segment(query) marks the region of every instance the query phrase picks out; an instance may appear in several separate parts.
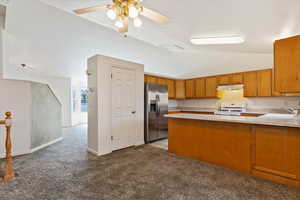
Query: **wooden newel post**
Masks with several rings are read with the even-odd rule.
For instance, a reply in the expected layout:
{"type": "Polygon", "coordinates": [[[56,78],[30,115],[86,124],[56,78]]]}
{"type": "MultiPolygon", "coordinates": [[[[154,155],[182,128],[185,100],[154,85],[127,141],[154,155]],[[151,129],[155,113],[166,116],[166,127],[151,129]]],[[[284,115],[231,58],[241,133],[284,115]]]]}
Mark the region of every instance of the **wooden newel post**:
{"type": "MultiPolygon", "coordinates": [[[[5,118],[6,136],[6,171],[5,175],[2,179],[3,182],[5,182],[15,177],[15,175],[13,169],[12,149],[11,134],[12,119],[11,116],[12,116],[11,112],[6,112],[5,114],[6,118],[5,118]]],[[[1,178],[0,181],[1,183],[1,178]]]]}

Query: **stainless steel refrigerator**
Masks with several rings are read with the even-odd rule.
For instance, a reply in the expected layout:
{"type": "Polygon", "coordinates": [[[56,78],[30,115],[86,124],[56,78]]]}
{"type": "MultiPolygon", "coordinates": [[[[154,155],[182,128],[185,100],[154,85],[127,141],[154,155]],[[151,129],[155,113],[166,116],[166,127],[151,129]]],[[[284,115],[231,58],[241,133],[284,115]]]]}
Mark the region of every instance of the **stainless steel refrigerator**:
{"type": "Polygon", "coordinates": [[[163,139],[166,139],[168,136],[168,119],[163,116],[168,113],[168,87],[157,84],[151,83],[145,83],[145,91],[144,89],[145,95],[145,102],[144,107],[145,105],[145,132],[144,130],[145,136],[145,143],[148,143],[163,139]]]}

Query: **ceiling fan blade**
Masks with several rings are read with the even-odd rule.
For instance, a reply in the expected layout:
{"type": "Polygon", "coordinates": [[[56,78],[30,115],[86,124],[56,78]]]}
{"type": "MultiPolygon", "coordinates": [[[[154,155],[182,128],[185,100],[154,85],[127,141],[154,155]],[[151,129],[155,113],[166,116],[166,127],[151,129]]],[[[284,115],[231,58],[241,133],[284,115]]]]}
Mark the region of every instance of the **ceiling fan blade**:
{"type": "Polygon", "coordinates": [[[109,7],[106,5],[104,6],[96,6],[85,8],[75,10],[73,11],[77,14],[83,14],[91,12],[95,12],[95,11],[107,9],[109,7]]]}
{"type": "Polygon", "coordinates": [[[127,18],[125,19],[124,20],[124,27],[119,29],[119,32],[122,33],[127,33],[128,31],[128,18],[127,18]]]}
{"type": "Polygon", "coordinates": [[[162,24],[166,24],[170,21],[169,20],[167,17],[160,14],[154,11],[144,7],[142,7],[141,15],[154,21],[162,24]]]}

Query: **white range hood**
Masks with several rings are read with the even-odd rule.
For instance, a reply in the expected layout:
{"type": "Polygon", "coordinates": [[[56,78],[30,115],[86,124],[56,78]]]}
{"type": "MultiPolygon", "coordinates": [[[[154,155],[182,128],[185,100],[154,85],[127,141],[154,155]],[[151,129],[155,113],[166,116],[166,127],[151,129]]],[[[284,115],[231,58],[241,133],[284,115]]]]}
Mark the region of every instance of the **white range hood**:
{"type": "Polygon", "coordinates": [[[228,85],[218,86],[217,89],[219,91],[226,90],[230,90],[243,89],[244,87],[244,85],[243,84],[239,84],[237,85],[228,85]]]}

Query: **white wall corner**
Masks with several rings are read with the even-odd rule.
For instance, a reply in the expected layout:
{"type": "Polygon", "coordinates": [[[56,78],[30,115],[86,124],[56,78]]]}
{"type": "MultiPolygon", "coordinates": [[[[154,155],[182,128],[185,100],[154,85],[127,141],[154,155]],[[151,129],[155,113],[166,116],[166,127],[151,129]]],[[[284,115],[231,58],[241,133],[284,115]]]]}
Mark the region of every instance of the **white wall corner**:
{"type": "Polygon", "coordinates": [[[99,156],[102,155],[98,152],[90,148],[87,148],[87,151],[92,154],[96,156],[99,156]]]}

